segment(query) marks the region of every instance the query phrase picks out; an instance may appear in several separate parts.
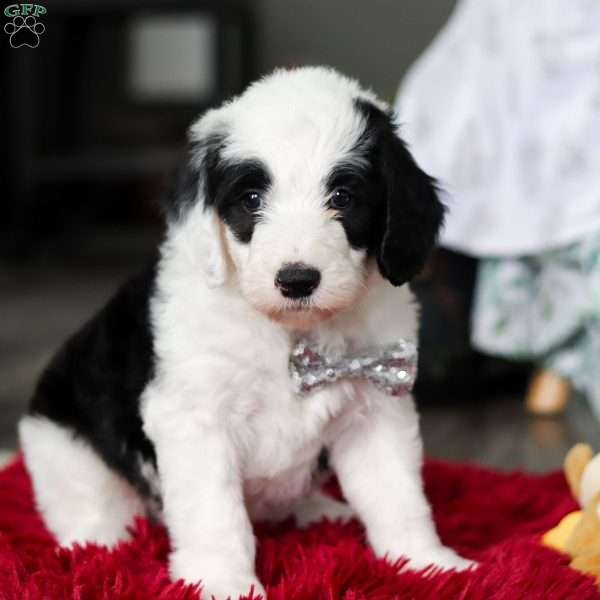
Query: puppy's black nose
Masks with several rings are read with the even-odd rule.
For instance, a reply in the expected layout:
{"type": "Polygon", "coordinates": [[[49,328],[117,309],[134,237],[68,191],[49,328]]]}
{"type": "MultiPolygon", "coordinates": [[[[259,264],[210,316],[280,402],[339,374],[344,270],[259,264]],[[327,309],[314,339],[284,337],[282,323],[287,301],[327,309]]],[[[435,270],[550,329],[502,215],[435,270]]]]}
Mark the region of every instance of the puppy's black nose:
{"type": "Polygon", "coordinates": [[[285,264],[278,272],[275,279],[275,286],[279,288],[282,295],[287,298],[301,298],[310,296],[320,283],[321,275],[319,271],[302,263],[285,264]]]}

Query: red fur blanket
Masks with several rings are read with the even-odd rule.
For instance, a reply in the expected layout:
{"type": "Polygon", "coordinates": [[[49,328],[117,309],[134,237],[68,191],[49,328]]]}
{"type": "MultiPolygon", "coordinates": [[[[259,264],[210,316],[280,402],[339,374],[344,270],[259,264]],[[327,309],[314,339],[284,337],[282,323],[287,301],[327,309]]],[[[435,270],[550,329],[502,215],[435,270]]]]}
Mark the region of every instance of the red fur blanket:
{"type": "MultiPolygon", "coordinates": [[[[562,475],[558,473],[541,476],[512,473],[505,474],[477,467],[428,461],[424,469],[427,493],[433,505],[438,530],[445,543],[481,563],[477,569],[464,573],[401,570],[402,564],[393,564],[375,558],[365,542],[362,528],[355,521],[346,525],[324,522],[303,530],[297,530],[292,522],[276,526],[257,526],[258,544],[257,569],[271,599],[309,600],[474,599],[514,600],[523,599],[600,599],[600,593],[593,580],[568,568],[568,558],[539,545],[539,536],[575,507],[562,475]]],[[[21,461],[17,460],[0,472],[0,600],[197,600],[201,595],[197,588],[169,580],[166,564],[168,541],[164,528],[138,518],[133,529],[133,539],[111,550],[93,545],[68,549],[58,547],[35,511],[29,480],[21,461]]]]}

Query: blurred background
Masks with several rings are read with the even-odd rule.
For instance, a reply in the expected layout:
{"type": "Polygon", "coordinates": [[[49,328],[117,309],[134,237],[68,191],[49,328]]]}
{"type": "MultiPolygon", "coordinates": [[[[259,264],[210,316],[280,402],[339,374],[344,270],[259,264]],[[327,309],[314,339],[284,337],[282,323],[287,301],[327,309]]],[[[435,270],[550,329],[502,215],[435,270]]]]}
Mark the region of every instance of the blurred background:
{"type": "MultiPolygon", "coordinates": [[[[38,16],[45,29],[18,34],[35,33],[29,45],[17,46],[17,38],[0,33],[2,214],[0,221],[0,450],[11,453],[17,445],[15,424],[26,406],[38,373],[61,342],[103,304],[119,283],[143,265],[160,239],[162,224],[156,201],[184,150],[186,128],[199,112],[242,90],[247,83],[281,65],[328,64],[358,79],[392,104],[402,77],[448,19],[454,7],[454,0],[370,0],[179,0],[175,1],[45,0],[46,13],[38,16]]],[[[567,449],[576,441],[600,442],[600,428],[585,402],[572,400],[558,416],[530,416],[522,403],[532,371],[531,362],[503,360],[474,351],[470,343],[470,320],[477,265],[476,258],[441,248],[415,286],[423,304],[420,378],[417,391],[428,454],[447,458],[480,462],[506,468],[521,466],[536,471],[559,466],[567,449]]]]}

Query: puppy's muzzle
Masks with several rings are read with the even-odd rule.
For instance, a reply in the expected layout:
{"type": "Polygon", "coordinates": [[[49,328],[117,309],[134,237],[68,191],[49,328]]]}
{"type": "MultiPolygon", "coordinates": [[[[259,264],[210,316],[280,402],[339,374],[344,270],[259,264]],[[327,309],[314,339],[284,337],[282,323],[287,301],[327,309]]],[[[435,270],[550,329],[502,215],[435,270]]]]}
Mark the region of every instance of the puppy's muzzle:
{"type": "Polygon", "coordinates": [[[297,299],[309,297],[319,285],[321,278],[319,270],[301,263],[286,264],[276,273],[275,284],[285,298],[297,299]]]}

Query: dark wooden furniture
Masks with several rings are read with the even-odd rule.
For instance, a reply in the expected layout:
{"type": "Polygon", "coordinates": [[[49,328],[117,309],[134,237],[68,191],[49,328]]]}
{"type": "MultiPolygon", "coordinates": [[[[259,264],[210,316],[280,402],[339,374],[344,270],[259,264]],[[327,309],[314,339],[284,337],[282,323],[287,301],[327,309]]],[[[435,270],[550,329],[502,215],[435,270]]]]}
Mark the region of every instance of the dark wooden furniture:
{"type": "Polygon", "coordinates": [[[10,48],[7,37],[1,40],[2,93],[0,99],[3,118],[2,155],[4,219],[0,220],[0,237],[13,253],[27,253],[38,236],[37,231],[48,223],[35,221],[52,221],[53,207],[39,210],[46,203],[74,194],[92,203],[98,187],[128,179],[160,176],[170,171],[182,152],[186,128],[195,115],[233,93],[239,92],[248,81],[251,67],[252,21],[247,3],[240,0],[57,0],[44,3],[48,12],[41,19],[46,27],[37,48],[10,48]],[[215,86],[211,96],[188,102],[140,102],[126,93],[126,33],[128,23],[141,15],[170,16],[211,19],[214,28],[215,86]]]}

